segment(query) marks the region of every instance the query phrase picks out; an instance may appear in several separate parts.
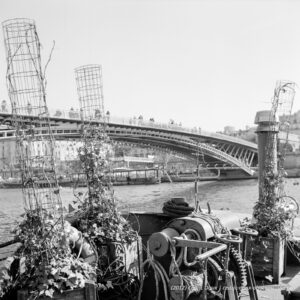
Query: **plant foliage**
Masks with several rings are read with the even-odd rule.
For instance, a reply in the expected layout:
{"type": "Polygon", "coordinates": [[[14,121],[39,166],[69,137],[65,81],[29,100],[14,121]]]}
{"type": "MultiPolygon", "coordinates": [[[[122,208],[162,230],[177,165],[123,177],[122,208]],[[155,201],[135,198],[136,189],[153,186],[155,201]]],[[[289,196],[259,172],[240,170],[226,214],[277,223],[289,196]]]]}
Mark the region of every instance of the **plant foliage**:
{"type": "Polygon", "coordinates": [[[122,217],[118,211],[116,202],[109,178],[109,157],[111,144],[102,126],[97,127],[89,124],[83,127],[83,135],[84,141],[83,146],[79,148],[79,157],[86,175],[88,192],[79,206],[78,229],[95,244],[98,250],[99,259],[97,268],[98,282],[108,282],[112,275],[119,274],[119,278],[124,275],[124,266],[121,260],[113,261],[103,260],[103,247],[107,246],[111,243],[116,242],[123,244],[131,243],[137,239],[137,233],[133,230],[128,222],[122,217]]]}
{"type": "Polygon", "coordinates": [[[287,173],[284,171],[282,159],[279,154],[279,172],[274,164],[278,164],[277,160],[272,159],[271,148],[272,138],[268,135],[269,143],[266,150],[267,152],[263,181],[261,184],[262,194],[259,200],[255,205],[253,215],[256,220],[254,226],[262,236],[278,236],[285,239],[292,237],[293,221],[297,213],[296,205],[298,204],[294,201],[290,202],[291,197],[285,196],[284,189],[284,179],[287,173]]]}
{"type": "Polygon", "coordinates": [[[1,281],[2,295],[12,290],[27,289],[30,294],[30,299],[35,299],[40,296],[46,296],[52,298],[55,293],[61,293],[66,290],[84,287],[86,280],[94,280],[95,276],[95,271],[93,267],[76,257],[71,252],[68,239],[63,230],[63,223],[54,219],[54,217],[45,211],[26,211],[25,219],[19,225],[16,230],[16,237],[23,243],[15,254],[15,256],[7,261],[8,267],[3,273],[1,281]],[[13,270],[11,267],[14,262],[17,267],[13,270]]]}

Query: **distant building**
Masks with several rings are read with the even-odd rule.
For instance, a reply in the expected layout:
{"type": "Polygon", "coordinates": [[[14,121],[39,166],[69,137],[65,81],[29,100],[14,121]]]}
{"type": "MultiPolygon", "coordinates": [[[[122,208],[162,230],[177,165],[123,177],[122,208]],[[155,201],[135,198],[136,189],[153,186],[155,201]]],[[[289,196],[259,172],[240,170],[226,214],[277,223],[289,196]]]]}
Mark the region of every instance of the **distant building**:
{"type": "Polygon", "coordinates": [[[16,144],[14,140],[9,140],[5,141],[0,141],[0,170],[4,171],[8,171],[12,169],[16,163],[16,154],[15,156],[16,150],[16,144]]]}
{"type": "MultiPolygon", "coordinates": [[[[15,140],[4,140],[0,142],[0,170],[5,173],[6,172],[10,172],[16,169],[18,162],[16,154],[16,144],[15,140]]],[[[81,142],[77,141],[55,141],[54,155],[56,162],[69,162],[73,161],[78,160],[78,149],[81,145],[81,142]]],[[[31,152],[33,156],[45,156],[50,154],[49,144],[42,141],[35,141],[32,146],[31,152]]]]}
{"type": "Polygon", "coordinates": [[[228,135],[232,135],[236,132],[235,127],[231,126],[225,126],[224,129],[224,134],[228,135]]]}

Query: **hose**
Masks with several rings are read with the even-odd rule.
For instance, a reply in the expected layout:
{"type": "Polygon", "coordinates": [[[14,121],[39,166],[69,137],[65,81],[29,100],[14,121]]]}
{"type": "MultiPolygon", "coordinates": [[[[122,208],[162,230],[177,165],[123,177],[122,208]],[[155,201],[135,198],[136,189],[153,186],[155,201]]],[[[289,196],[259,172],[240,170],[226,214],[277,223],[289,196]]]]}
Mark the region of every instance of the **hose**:
{"type": "MultiPolygon", "coordinates": [[[[159,282],[161,279],[162,285],[163,283],[164,294],[165,300],[168,300],[168,286],[169,278],[166,272],[160,263],[153,258],[149,251],[149,246],[147,242],[147,250],[148,256],[147,258],[142,265],[143,270],[147,264],[154,270],[155,281],[156,287],[156,295],[155,300],[158,300],[159,292],[159,282]]],[[[138,300],[141,300],[142,293],[144,282],[144,276],[141,280],[141,283],[138,295],[138,300]]]]}

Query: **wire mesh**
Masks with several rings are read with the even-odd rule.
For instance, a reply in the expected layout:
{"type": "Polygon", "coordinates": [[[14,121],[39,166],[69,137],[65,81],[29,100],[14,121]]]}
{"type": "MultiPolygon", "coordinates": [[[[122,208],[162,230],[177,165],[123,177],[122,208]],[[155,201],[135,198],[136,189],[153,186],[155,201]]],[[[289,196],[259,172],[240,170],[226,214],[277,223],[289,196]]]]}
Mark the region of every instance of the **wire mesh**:
{"type": "MultiPolygon", "coordinates": [[[[290,81],[277,81],[274,95],[273,106],[274,111],[276,106],[277,110],[277,115],[281,116],[279,126],[279,130],[284,133],[283,137],[280,142],[279,148],[278,163],[279,174],[282,178],[286,176],[286,173],[284,169],[284,163],[289,142],[289,138],[290,122],[293,105],[295,93],[295,83],[290,81]]],[[[279,186],[278,193],[281,198],[286,195],[283,182],[279,186]]]]}
{"type": "Polygon", "coordinates": [[[47,210],[55,215],[59,212],[62,213],[62,203],[60,198],[58,184],[55,171],[54,150],[55,146],[53,137],[51,132],[49,116],[46,101],[44,74],[42,68],[40,50],[40,43],[36,29],[35,21],[27,19],[12,19],[2,23],[6,53],[7,65],[7,85],[12,108],[13,120],[16,131],[17,155],[22,176],[22,186],[25,209],[32,210],[47,210]],[[36,134],[39,128],[47,128],[47,134],[43,136],[39,136],[36,134]],[[28,122],[28,116],[34,116],[39,118],[32,118],[28,122]]]}
{"type": "Polygon", "coordinates": [[[105,194],[106,186],[110,186],[108,155],[110,147],[110,142],[106,133],[102,86],[102,70],[100,65],[86,65],[75,69],[76,81],[81,113],[82,124],[81,133],[83,145],[79,150],[79,156],[85,173],[88,190],[88,195],[90,202],[95,200],[98,201],[105,194]],[[102,123],[95,123],[96,120],[102,123]]]}
{"type": "Polygon", "coordinates": [[[295,83],[290,81],[286,81],[282,80],[276,82],[276,87],[274,92],[274,96],[273,100],[272,107],[273,114],[276,114],[280,116],[285,116],[288,122],[291,115],[293,104],[295,93],[295,83]]]}
{"type": "Polygon", "coordinates": [[[101,65],[85,65],[87,66],[82,66],[75,69],[77,88],[79,98],[81,118],[84,120],[98,120],[105,121],[104,109],[103,98],[102,70],[101,65]]]}
{"type": "MultiPolygon", "coordinates": [[[[284,131],[286,134],[284,140],[284,148],[288,142],[289,126],[289,122],[291,115],[295,93],[295,83],[290,81],[285,81],[281,80],[276,82],[276,86],[274,91],[274,95],[272,101],[272,107],[270,115],[270,124],[273,124],[273,132],[277,132],[279,129],[284,131]],[[280,123],[278,127],[278,116],[280,116],[280,123]]],[[[272,154],[270,153],[274,151],[274,145],[275,138],[277,141],[277,135],[269,133],[271,134],[268,138],[267,149],[267,156],[272,154]]]]}
{"type": "Polygon", "coordinates": [[[272,107],[270,115],[270,120],[271,129],[268,133],[266,147],[266,168],[265,173],[270,175],[271,173],[274,176],[278,176],[280,183],[277,189],[274,189],[274,202],[277,197],[281,197],[285,195],[284,184],[283,179],[286,175],[284,168],[284,162],[288,143],[289,129],[289,122],[291,115],[295,93],[295,83],[290,81],[285,81],[281,80],[276,82],[276,85],[272,101],[272,107]],[[279,130],[285,133],[283,140],[282,139],[280,145],[278,139],[278,134],[279,130]],[[281,116],[279,123],[278,116],[281,116]]]}
{"type": "Polygon", "coordinates": [[[45,94],[43,80],[43,73],[41,67],[40,45],[34,20],[24,19],[14,19],[3,22],[4,43],[5,43],[7,62],[8,66],[7,81],[12,108],[13,113],[20,115],[30,115],[37,116],[46,113],[46,107],[44,98],[45,94]]]}

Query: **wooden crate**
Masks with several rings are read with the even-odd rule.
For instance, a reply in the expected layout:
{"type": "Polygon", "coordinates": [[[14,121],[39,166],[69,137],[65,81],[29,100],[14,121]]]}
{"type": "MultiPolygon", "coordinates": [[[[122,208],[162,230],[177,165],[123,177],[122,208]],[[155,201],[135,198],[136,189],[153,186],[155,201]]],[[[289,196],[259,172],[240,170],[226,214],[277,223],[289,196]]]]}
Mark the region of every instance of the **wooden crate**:
{"type": "Polygon", "coordinates": [[[272,284],[278,284],[282,275],[285,271],[285,244],[284,240],[278,237],[270,238],[260,237],[256,238],[248,241],[247,251],[247,255],[246,259],[252,263],[254,274],[254,276],[260,278],[264,279],[267,277],[272,280],[272,284]]]}
{"type": "MultiPolygon", "coordinates": [[[[57,295],[56,295],[51,299],[55,300],[97,300],[96,284],[89,282],[87,282],[84,288],[82,288],[66,291],[61,294],[57,295]]],[[[17,300],[27,300],[29,296],[28,291],[26,290],[19,290],[17,294],[17,300]]],[[[45,297],[40,297],[36,299],[43,300],[48,300],[51,298],[45,297]]]]}
{"type": "Polygon", "coordinates": [[[142,244],[141,239],[139,236],[138,239],[131,243],[121,244],[117,242],[111,242],[107,244],[103,245],[98,248],[99,258],[104,260],[106,264],[108,264],[114,261],[118,258],[124,263],[125,269],[126,272],[131,273],[138,277],[140,280],[142,277],[142,244]]]}

